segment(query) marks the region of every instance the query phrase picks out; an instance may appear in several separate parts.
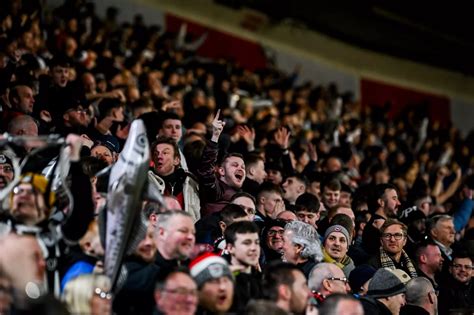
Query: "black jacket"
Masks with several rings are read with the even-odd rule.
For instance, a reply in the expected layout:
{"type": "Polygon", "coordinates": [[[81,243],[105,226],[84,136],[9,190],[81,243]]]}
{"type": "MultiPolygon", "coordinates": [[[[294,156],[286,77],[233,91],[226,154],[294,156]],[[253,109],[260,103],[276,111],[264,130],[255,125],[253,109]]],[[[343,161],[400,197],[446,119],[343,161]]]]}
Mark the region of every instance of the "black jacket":
{"type": "Polygon", "coordinates": [[[178,260],[165,260],[158,251],[154,263],[147,263],[136,257],[131,257],[125,262],[124,266],[127,271],[125,282],[115,297],[113,307],[114,312],[118,315],[122,314],[147,315],[152,314],[155,308],[155,302],[153,297],[156,279],[159,274],[160,270],[169,270],[178,266],[178,260]]]}
{"type": "Polygon", "coordinates": [[[364,310],[364,314],[375,315],[392,315],[391,311],[382,303],[373,298],[369,297],[364,297],[360,299],[364,310]]]}
{"type": "Polygon", "coordinates": [[[130,258],[124,263],[123,268],[126,268],[127,274],[125,282],[116,295],[113,302],[113,310],[117,315],[134,314],[139,314],[147,315],[152,314],[155,305],[153,296],[155,281],[159,271],[159,267],[152,263],[147,263],[136,257],[130,258]]]}
{"type": "Polygon", "coordinates": [[[377,214],[373,214],[370,220],[366,225],[363,232],[362,239],[363,240],[362,245],[364,251],[370,255],[376,254],[380,246],[380,240],[381,234],[380,230],[373,226],[374,220],[379,219],[386,219],[377,214]]]}
{"type": "Polygon", "coordinates": [[[226,184],[218,178],[215,172],[215,167],[217,162],[218,150],[219,152],[218,144],[208,140],[202,154],[202,158],[197,173],[199,180],[201,207],[201,217],[204,217],[213,213],[218,212],[228,203],[232,197],[238,190],[226,184]]]}
{"type": "Polygon", "coordinates": [[[252,299],[258,299],[262,297],[262,291],[261,284],[262,280],[261,273],[254,270],[252,270],[252,274],[240,273],[235,277],[234,296],[233,303],[230,312],[243,313],[248,303],[252,299]]]}
{"type": "Polygon", "coordinates": [[[309,279],[309,274],[310,276],[311,271],[316,264],[317,263],[313,260],[309,259],[305,262],[300,264],[297,264],[297,268],[301,270],[307,279],[309,279]]]}
{"type": "Polygon", "coordinates": [[[474,308],[474,285],[472,279],[469,284],[463,284],[459,282],[452,277],[450,277],[444,284],[440,286],[440,292],[438,300],[439,302],[439,315],[449,314],[449,309],[470,308],[474,308]]]}
{"type": "Polygon", "coordinates": [[[256,198],[259,191],[260,184],[257,182],[247,177],[246,178],[242,186],[242,191],[243,191],[250,194],[256,198]]]}
{"type": "Polygon", "coordinates": [[[429,315],[429,312],[427,311],[423,308],[415,305],[407,304],[406,305],[402,307],[400,311],[400,315],[429,315]]]}

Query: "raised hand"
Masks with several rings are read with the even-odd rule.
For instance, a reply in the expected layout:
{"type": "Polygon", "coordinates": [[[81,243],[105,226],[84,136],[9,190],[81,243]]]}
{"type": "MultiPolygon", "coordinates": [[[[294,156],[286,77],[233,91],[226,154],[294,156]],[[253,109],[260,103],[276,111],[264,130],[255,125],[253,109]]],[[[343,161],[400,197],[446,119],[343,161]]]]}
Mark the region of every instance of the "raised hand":
{"type": "Polygon", "coordinates": [[[66,142],[68,146],[65,151],[67,155],[71,161],[79,161],[80,159],[80,151],[82,146],[83,140],[84,139],[80,136],[75,134],[69,134],[66,138],[66,142]]]}
{"type": "Polygon", "coordinates": [[[309,142],[307,146],[308,150],[308,152],[309,156],[312,161],[317,162],[318,160],[318,156],[317,151],[315,145],[310,142],[309,142]]]}
{"type": "Polygon", "coordinates": [[[175,111],[179,109],[182,106],[181,101],[177,100],[174,100],[167,102],[163,104],[162,109],[164,111],[175,111]]]}
{"type": "Polygon", "coordinates": [[[255,131],[254,128],[251,128],[245,125],[242,125],[237,127],[237,131],[241,138],[246,142],[249,147],[254,148],[255,135],[255,131]]]}
{"type": "Polygon", "coordinates": [[[217,143],[222,132],[224,128],[225,124],[226,123],[222,120],[219,120],[220,110],[219,108],[212,122],[212,134],[211,141],[215,142],[217,143]]]}
{"type": "Polygon", "coordinates": [[[275,217],[282,212],[284,212],[286,209],[285,203],[282,201],[277,201],[275,204],[274,208],[273,213],[275,216],[275,217]]]}
{"type": "Polygon", "coordinates": [[[94,144],[94,141],[91,140],[88,135],[84,134],[82,134],[80,135],[82,146],[87,146],[90,150],[94,144]]]}
{"type": "Polygon", "coordinates": [[[115,99],[119,99],[122,102],[126,102],[126,98],[124,92],[120,89],[115,89],[110,92],[110,97],[115,99]]]}
{"type": "Polygon", "coordinates": [[[130,130],[131,124],[128,124],[123,127],[119,124],[115,133],[115,136],[118,138],[123,139],[127,139],[130,130]]]}
{"type": "Polygon", "coordinates": [[[40,119],[47,123],[51,122],[52,120],[51,113],[50,115],[49,111],[45,110],[41,110],[40,113],[40,119]]]}
{"type": "Polygon", "coordinates": [[[275,132],[274,137],[275,142],[279,145],[281,149],[286,150],[288,149],[289,139],[289,138],[291,134],[287,128],[285,127],[281,127],[275,132]]]}

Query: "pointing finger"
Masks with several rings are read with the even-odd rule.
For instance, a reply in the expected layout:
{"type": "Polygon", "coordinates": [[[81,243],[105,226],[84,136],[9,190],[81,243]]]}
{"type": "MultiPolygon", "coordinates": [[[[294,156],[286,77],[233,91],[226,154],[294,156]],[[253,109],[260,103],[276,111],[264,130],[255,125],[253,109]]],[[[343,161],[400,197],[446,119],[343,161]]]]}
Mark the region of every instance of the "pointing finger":
{"type": "Polygon", "coordinates": [[[214,119],[214,121],[218,121],[219,120],[220,110],[219,108],[214,119]]]}

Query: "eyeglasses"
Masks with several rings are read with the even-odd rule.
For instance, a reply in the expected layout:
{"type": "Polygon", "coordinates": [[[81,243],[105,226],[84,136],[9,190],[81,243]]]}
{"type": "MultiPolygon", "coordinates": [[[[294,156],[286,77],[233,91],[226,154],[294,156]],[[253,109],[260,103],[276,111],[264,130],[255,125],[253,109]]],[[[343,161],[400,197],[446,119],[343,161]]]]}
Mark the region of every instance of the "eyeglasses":
{"type": "Polygon", "coordinates": [[[401,233],[397,233],[393,234],[389,233],[383,233],[382,236],[382,238],[386,240],[390,240],[393,236],[395,240],[401,240],[404,236],[405,238],[405,234],[401,233]]]}
{"type": "Polygon", "coordinates": [[[343,284],[348,284],[349,282],[349,281],[345,276],[344,278],[330,277],[331,278],[327,278],[325,279],[330,280],[341,281],[345,283],[343,284]]]}
{"type": "Polygon", "coordinates": [[[472,265],[465,265],[457,264],[453,264],[452,267],[457,270],[464,269],[469,270],[473,270],[474,268],[472,265]]]}
{"type": "Polygon", "coordinates": [[[112,299],[112,294],[109,292],[105,291],[100,288],[95,288],[94,293],[97,296],[101,299],[104,299],[108,300],[112,299]]]}
{"type": "Polygon", "coordinates": [[[24,188],[17,186],[15,188],[14,186],[13,193],[15,195],[19,195],[25,193],[30,194],[34,194],[34,189],[32,188],[24,188]]]}
{"type": "Polygon", "coordinates": [[[195,289],[178,288],[174,289],[164,289],[163,291],[171,294],[184,295],[188,295],[197,296],[198,292],[196,289],[195,289]]]}
{"type": "Polygon", "coordinates": [[[283,236],[284,232],[284,230],[269,230],[268,232],[268,236],[271,236],[272,237],[276,235],[277,233],[279,236],[283,236]]]}
{"type": "Polygon", "coordinates": [[[437,289],[434,290],[429,292],[432,293],[433,293],[437,296],[439,296],[439,290],[435,290],[437,289]]]}
{"type": "Polygon", "coordinates": [[[71,108],[66,111],[66,113],[74,112],[81,113],[90,114],[90,111],[87,109],[85,109],[80,106],[76,108],[71,108]]]}
{"type": "Polygon", "coordinates": [[[13,173],[13,169],[12,167],[8,165],[3,165],[5,166],[0,166],[0,171],[3,171],[5,173],[13,173]]]}

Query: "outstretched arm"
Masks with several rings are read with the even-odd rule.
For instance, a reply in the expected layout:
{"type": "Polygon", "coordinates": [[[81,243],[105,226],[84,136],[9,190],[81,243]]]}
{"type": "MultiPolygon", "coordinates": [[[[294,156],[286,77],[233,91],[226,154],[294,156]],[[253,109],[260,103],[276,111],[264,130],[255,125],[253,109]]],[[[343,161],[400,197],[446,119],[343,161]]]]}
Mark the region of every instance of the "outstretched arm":
{"type": "Polygon", "coordinates": [[[225,123],[221,120],[218,119],[220,113],[219,109],[212,123],[212,135],[211,140],[207,142],[202,155],[201,161],[197,170],[199,177],[199,181],[201,190],[205,195],[207,200],[216,200],[217,196],[220,195],[218,191],[219,187],[217,182],[218,180],[215,174],[215,168],[217,160],[218,150],[218,141],[224,127],[225,123]]]}
{"type": "Polygon", "coordinates": [[[69,145],[69,157],[71,161],[71,166],[70,170],[71,178],[71,191],[74,202],[73,209],[70,209],[71,213],[67,220],[62,226],[62,233],[66,240],[73,242],[77,241],[84,235],[87,230],[89,225],[93,218],[94,214],[94,207],[92,199],[92,190],[91,183],[87,175],[83,171],[79,160],[80,152],[82,145],[82,140],[79,136],[70,134],[66,140],[69,145]]]}

